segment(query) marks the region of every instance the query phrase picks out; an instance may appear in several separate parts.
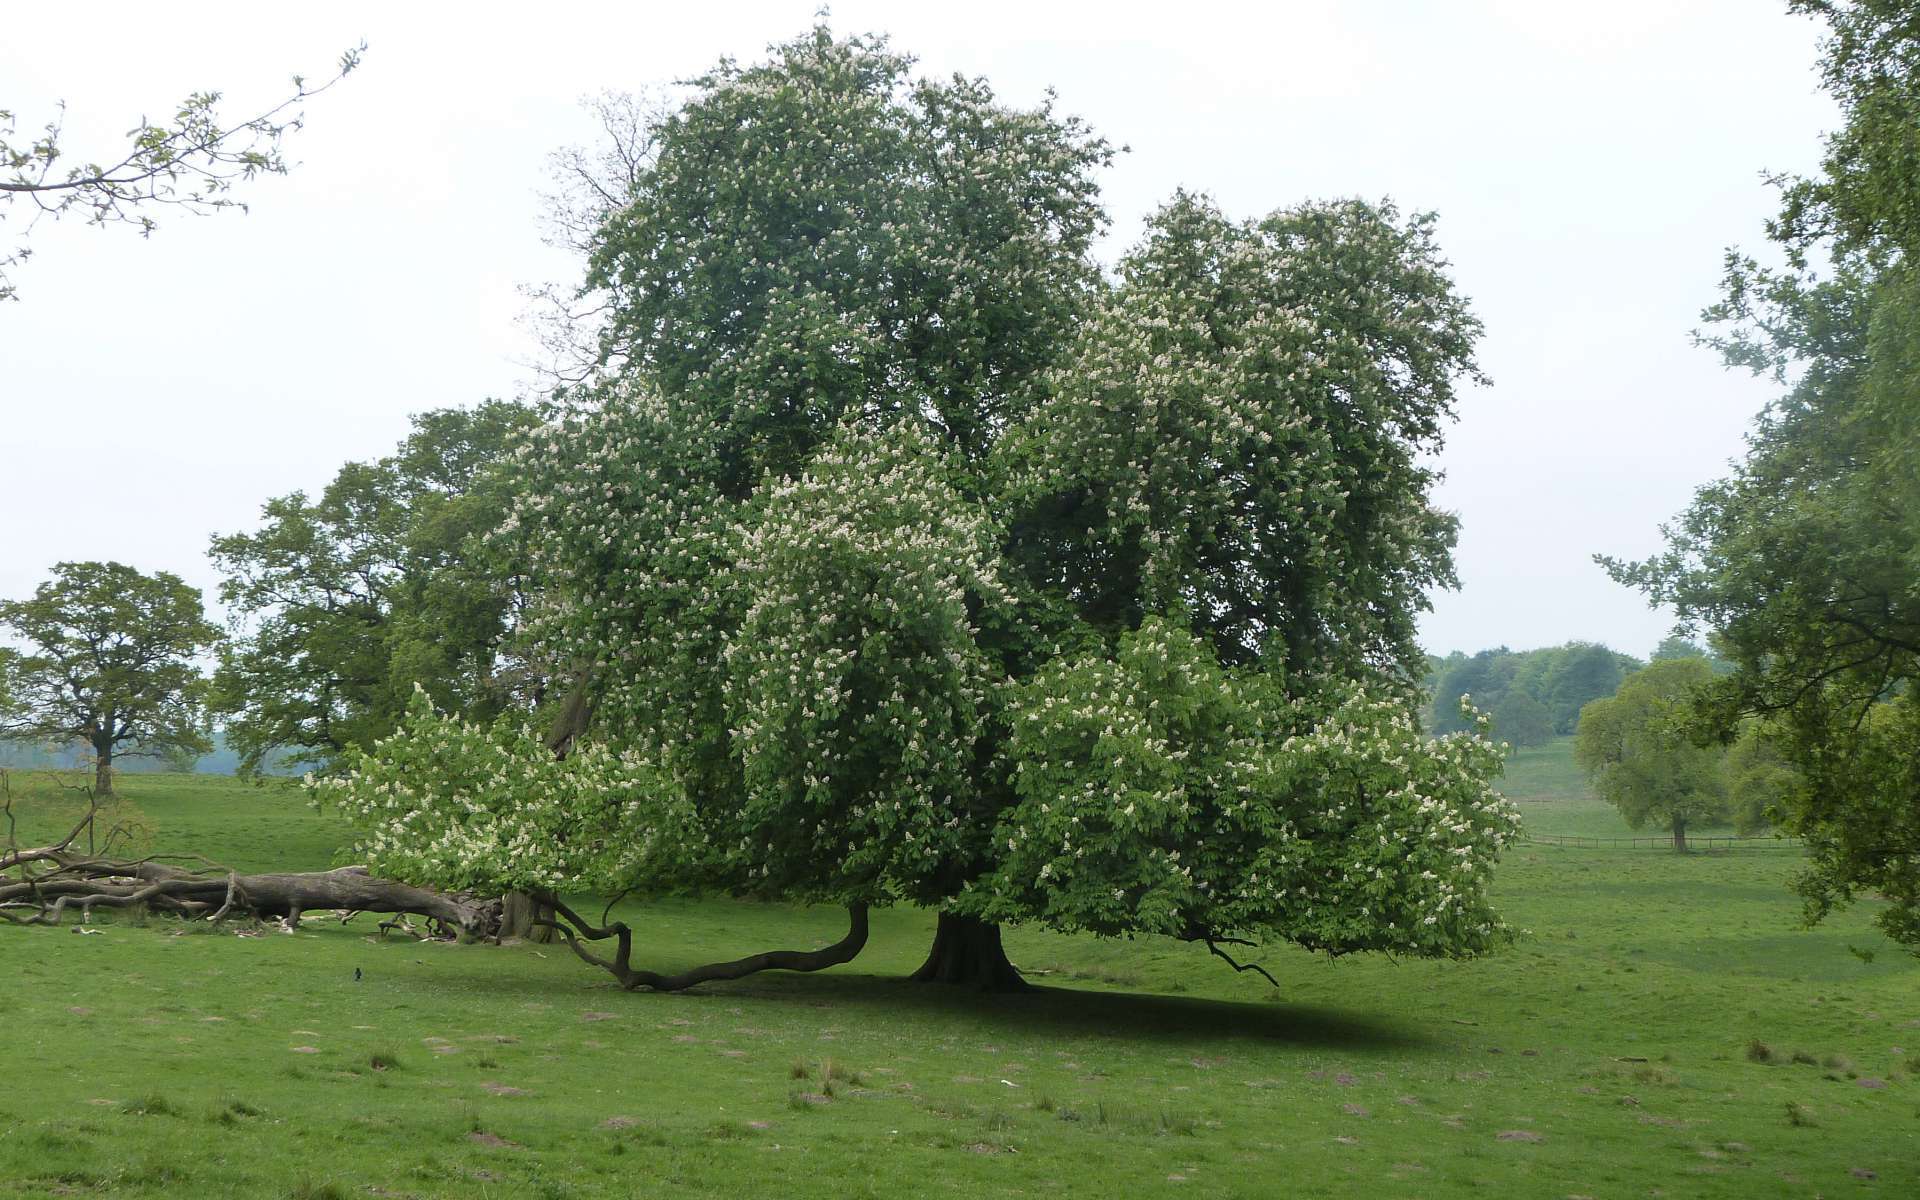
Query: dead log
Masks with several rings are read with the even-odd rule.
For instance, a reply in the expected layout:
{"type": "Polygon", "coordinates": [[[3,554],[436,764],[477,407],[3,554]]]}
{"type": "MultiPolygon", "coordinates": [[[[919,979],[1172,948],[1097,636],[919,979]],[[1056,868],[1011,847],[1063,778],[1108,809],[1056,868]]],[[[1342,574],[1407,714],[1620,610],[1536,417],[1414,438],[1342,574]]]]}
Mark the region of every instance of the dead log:
{"type": "Polygon", "coordinates": [[[289,929],[297,927],[302,913],[332,910],[421,916],[434,923],[447,936],[497,938],[500,926],[501,901],[462,894],[447,894],[373,876],[364,866],[351,866],[323,872],[242,874],[195,855],[157,855],[134,859],[111,857],[120,830],[108,830],[103,854],[76,851],[83,832],[91,837],[101,809],[91,793],[87,811],[61,840],[42,846],[21,848],[16,838],[11,794],[4,772],[0,772],[0,815],[6,826],[0,844],[0,919],[23,925],[58,924],[67,909],[78,908],[84,925],[95,908],[138,909],[217,922],[234,916],[284,919],[289,929]]]}
{"type": "Polygon", "coordinates": [[[219,920],[235,916],[284,919],[295,927],[304,911],[339,910],[422,916],[439,923],[444,929],[469,938],[491,938],[498,932],[499,901],[447,894],[372,876],[365,867],[351,866],[323,872],[241,874],[221,868],[190,869],[153,858],[129,861],[85,856],[44,848],[34,851],[30,861],[39,868],[19,878],[0,879],[0,916],[19,924],[58,924],[66,909],[79,908],[84,922],[96,908],[121,909],[140,906],[154,912],[219,920]]]}

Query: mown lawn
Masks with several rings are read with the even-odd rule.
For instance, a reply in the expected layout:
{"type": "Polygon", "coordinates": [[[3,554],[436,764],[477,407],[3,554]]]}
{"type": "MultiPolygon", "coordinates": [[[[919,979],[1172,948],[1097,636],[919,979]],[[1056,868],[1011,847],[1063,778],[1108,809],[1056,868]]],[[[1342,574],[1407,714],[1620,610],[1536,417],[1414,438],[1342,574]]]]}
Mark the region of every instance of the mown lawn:
{"type": "MultiPolygon", "coordinates": [[[[835,1196],[1724,1196],[1920,1194],[1920,961],[1884,943],[1857,910],[1812,933],[1798,929],[1790,852],[1696,855],[1531,846],[1514,851],[1499,880],[1508,917],[1528,932],[1503,955],[1473,964],[1318,958],[1281,948],[1261,956],[1282,982],[1278,991],[1185,945],[1010,932],[1011,953],[1043,990],[1021,997],[980,997],[900,981],[926,950],[932,920],[912,909],[877,913],[870,947],[854,964],[815,976],[768,975],[679,995],[625,994],[561,949],[375,942],[368,919],[250,937],[170,923],[101,925],[98,935],[0,926],[0,1004],[8,1084],[0,1090],[0,1196],[416,1197],[835,1196]]],[[[153,850],[195,849],[241,868],[329,866],[343,831],[289,792],[201,778],[142,777],[125,783],[153,850]]],[[[839,936],[839,913],[712,900],[623,906],[653,961],[665,966],[839,936]]],[[[16,778],[25,841],[59,823],[64,802],[16,778]]],[[[1527,794],[1521,770],[1511,786],[1534,822],[1578,797],[1527,794]]]]}

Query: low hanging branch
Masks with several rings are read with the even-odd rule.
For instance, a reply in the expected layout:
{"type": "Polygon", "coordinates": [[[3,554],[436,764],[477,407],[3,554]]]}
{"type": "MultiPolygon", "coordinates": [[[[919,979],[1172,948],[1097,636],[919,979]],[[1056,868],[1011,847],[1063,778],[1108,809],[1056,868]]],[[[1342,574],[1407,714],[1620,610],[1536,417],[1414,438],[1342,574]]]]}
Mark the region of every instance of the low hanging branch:
{"type": "Polygon", "coordinates": [[[1250,962],[1243,964],[1237,961],[1220,947],[1227,945],[1252,948],[1259,948],[1257,943],[1237,937],[1223,936],[1202,928],[1190,926],[1180,936],[1180,941],[1198,941],[1204,943],[1211,954],[1224,960],[1237,973],[1252,971],[1263,977],[1276,989],[1281,985],[1260,963],[1250,962]]]}
{"type": "MultiPolygon", "coordinates": [[[[185,917],[221,921],[233,916],[286,919],[289,928],[297,926],[302,913],[329,910],[418,915],[469,938],[493,937],[499,929],[500,901],[445,894],[375,877],[363,867],[351,866],[324,872],[243,874],[194,856],[113,857],[74,849],[82,837],[92,833],[100,809],[95,802],[63,838],[45,846],[21,848],[14,839],[10,797],[0,797],[0,811],[7,819],[7,841],[0,848],[0,918],[19,925],[58,925],[67,909],[78,908],[85,923],[95,908],[122,909],[135,907],[185,917]],[[193,859],[199,866],[176,865],[193,859]]],[[[121,830],[108,829],[103,845],[110,851],[121,830]]]]}
{"type": "Polygon", "coordinates": [[[561,920],[540,919],[534,923],[554,929],[583,961],[612,973],[625,990],[648,989],[662,992],[681,991],[701,983],[737,979],[765,970],[815,971],[849,962],[863,949],[869,934],[868,907],[865,902],[848,903],[849,931],[839,942],[815,951],[770,951],[727,962],[705,964],[671,976],[631,967],[632,932],[623,921],[601,926],[592,924],[555,897],[543,897],[561,920]],[[598,941],[613,938],[616,942],[614,957],[609,959],[590,951],[580,939],[598,941]]]}

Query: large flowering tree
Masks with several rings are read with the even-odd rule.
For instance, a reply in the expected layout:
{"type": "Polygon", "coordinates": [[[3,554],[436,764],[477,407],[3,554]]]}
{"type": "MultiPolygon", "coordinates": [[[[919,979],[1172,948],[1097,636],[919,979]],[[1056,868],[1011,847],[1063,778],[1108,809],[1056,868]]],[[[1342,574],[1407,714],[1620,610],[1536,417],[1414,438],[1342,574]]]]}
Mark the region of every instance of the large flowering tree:
{"type": "Polygon", "coordinates": [[[858,952],[871,903],[910,902],[939,910],[939,928],[921,978],[1018,987],[999,940],[1003,923],[1182,937],[1213,948],[1286,940],[1317,949],[1464,956],[1488,950],[1504,932],[1487,899],[1489,870],[1516,823],[1491,786],[1500,753],[1476,733],[1429,740],[1415,722],[1413,619],[1428,588],[1449,583],[1453,521],[1429,505],[1429,468],[1480,330],[1446,277],[1427,219],[1355,201],[1305,206],[1242,224],[1192,196],[1175,197],[1108,283],[1088,254],[1103,222],[1092,177],[1109,147],[1051,107],[1007,107],[979,79],[922,80],[878,39],[836,40],[822,28],[749,68],[723,63],[653,134],[654,155],[597,238],[588,284],[607,296],[602,381],[561,399],[559,416],[520,451],[523,496],[503,535],[523,540],[550,589],[530,635],[584,682],[550,739],[440,717],[422,699],[404,728],[326,788],[366,828],[369,863],[421,883],[543,894],[569,943],[629,986],[673,988],[768,967],[815,969],[858,952]],[[839,903],[853,916],[847,938],[821,952],[764,954],[667,976],[634,966],[631,931],[579,917],[565,895],[703,890],[839,903]]]}

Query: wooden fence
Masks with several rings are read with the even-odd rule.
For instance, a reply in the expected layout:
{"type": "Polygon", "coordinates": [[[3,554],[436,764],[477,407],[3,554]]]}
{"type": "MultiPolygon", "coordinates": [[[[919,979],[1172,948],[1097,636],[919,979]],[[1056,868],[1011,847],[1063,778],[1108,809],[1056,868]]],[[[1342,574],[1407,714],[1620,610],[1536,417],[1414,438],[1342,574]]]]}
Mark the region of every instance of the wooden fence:
{"type": "MultiPolygon", "coordinates": [[[[1592,837],[1568,835],[1544,835],[1528,834],[1525,838],[1529,843],[1602,849],[1619,848],[1673,850],[1674,844],[1672,836],[1642,837],[1592,837]]],[[[1800,851],[1804,849],[1802,839],[1782,836],[1745,837],[1688,835],[1686,842],[1688,851],[1779,850],[1800,851]]]]}

